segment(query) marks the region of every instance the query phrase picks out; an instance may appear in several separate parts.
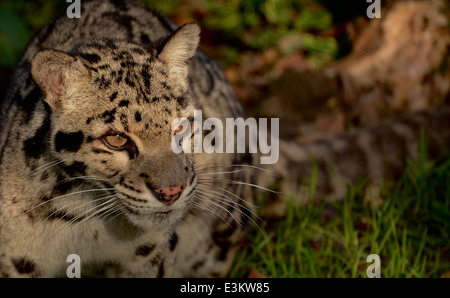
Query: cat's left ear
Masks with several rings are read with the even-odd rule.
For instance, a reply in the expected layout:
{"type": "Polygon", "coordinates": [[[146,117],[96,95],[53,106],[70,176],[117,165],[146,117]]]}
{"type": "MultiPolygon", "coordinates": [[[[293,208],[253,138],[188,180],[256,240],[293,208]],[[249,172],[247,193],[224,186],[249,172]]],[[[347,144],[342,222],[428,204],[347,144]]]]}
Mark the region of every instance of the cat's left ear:
{"type": "Polygon", "coordinates": [[[169,74],[174,80],[183,82],[186,81],[188,72],[188,63],[194,56],[200,40],[200,29],[198,25],[194,23],[189,23],[180,27],[167,38],[162,45],[162,49],[160,49],[158,56],[159,59],[167,64],[169,69],[169,74]]]}
{"type": "Polygon", "coordinates": [[[67,53],[52,49],[47,49],[41,51],[36,54],[31,63],[31,74],[33,79],[42,90],[44,99],[49,105],[53,109],[57,108],[59,104],[65,100],[70,93],[74,81],[85,75],[87,70],[77,58],[67,53]]]}

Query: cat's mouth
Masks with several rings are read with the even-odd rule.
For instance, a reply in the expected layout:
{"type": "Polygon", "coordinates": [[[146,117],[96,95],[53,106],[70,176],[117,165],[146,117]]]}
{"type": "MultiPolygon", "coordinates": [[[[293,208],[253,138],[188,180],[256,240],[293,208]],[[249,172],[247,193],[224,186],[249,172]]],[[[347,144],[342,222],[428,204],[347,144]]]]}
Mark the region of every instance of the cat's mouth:
{"type": "Polygon", "coordinates": [[[183,209],[184,204],[175,204],[168,206],[155,206],[156,202],[151,203],[149,202],[137,202],[135,198],[131,198],[131,197],[123,193],[117,192],[116,194],[122,206],[123,213],[132,220],[145,221],[150,221],[153,219],[160,221],[170,219],[176,220],[178,218],[182,216],[184,208],[183,209]]]}
{"type": "Polygon", "coordinates": [[[122,205],[127,213],[137,216],[141,216],[162,215],[168,215],[180,208],[156,208],[148,207],[146,208],[142,206],[131,206],[127,203],[122,200],[122,205]]]}

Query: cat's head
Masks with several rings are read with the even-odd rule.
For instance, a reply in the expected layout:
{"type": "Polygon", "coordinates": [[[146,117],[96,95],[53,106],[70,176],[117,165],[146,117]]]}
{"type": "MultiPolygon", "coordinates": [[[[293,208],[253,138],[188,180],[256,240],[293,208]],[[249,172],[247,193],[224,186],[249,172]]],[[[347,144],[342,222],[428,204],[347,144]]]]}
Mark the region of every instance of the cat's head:
{"type": "Polygon", "coordinates": [[[194,109],[188,86],[188,64],[195,54],[199,41],[199,27],[194,24],[185,24],[168,37],[154,44],[143,46],[124,41],[115,41],[107,39],[90,40],[76,47],[69,53],[51,49],[41,51],[33,58],[31,70],[33,78],[42,91],[43,99],[48,105],[51,112],[51,134],[49,146],[53,158],[62,161],[62,167],[68,176],[91,177],[112,186],[123,213],[134,223],[143,227],[160,222],[175,221],[180,218],[188,203],[196,184],[193,154],[174,153],[171,147],[171,141],[175,131],[171,129],[172,120],[192,117],[194,109]]]}

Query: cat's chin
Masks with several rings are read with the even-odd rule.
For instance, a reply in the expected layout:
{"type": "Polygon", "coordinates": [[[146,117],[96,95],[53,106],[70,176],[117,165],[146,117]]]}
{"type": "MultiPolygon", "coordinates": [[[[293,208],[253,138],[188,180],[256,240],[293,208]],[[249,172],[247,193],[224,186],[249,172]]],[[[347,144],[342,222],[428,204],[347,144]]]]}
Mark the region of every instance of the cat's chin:
{"type": "Polygon", "coordinates": [[[181,218],[183,214],[183,210],[163,210],[165,211],[151,212],[143,214],[138,214],[129,212],[125,212],[126,216],[130,222],[139,227],[145,230],[155,230],[166,229],[171,226],[176,225],[181,218]]]}

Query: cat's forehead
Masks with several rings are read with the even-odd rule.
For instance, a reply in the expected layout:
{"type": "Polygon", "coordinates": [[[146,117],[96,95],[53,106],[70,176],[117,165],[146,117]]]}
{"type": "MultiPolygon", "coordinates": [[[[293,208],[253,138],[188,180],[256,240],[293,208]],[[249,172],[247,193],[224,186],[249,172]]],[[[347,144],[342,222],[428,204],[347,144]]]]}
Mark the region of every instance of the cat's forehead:
{"type": "Polygon", "coordinates": [[[114,127],[121,128],[125,131],[144,131],[150,128],[156,130],[166,127],[172,119],[183,117],[189,117],[193,108],[188,93],[173,87],[167,69],[162,62],[157,60],[151,50],[135,44],[108,40],[95,40],[83,45],[77,49],[74,55],[81,58],[84,65],[88,68],[90,73],[89,86],[79,95],[85,99],[86,106],[90,106],[89,111],[84,111],[84,115],[89,115],[86,121],[87,125],[105,124],[114,127]],[[90,97],[87,101],[85,97],[90,97]]]}
{"type": "Polygon", "coordinates": [[[160,103],[170,104],[171,108],[185,109],[189,103],[185,93],[172,86],[171,78],[169,77],[167,68],[162,62],[157,59],[153,47],[146,47],[124,41],[116,41],[105,39],[98,40],[91,40],[76,48],[73,54],[82,59],[83,63],[90,72],[90,86],[95,89],[95,94],[102,94],[103,98],[113,104],[124,106],[136,104],[150,104],[157,105],[160,103]]]}

